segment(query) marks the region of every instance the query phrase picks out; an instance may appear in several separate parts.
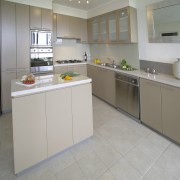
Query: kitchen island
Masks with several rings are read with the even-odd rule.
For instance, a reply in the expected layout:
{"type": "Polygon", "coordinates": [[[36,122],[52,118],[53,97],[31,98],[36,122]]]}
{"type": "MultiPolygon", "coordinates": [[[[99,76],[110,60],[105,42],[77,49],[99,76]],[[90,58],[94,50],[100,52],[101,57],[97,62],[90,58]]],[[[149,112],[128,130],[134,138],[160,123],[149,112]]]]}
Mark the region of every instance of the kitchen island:
{"type": "Polygon", "coordinates": [[[91,83],[91,79],[87,77],[79,75],[80,76],[74,77],[68,81],[62,80],[58,74],[54,75],[36,77],[36,83],[33,85],[24,85],[18,80],[13,80],[11,89],[12,103],[13,129],[14,160],[14,164],[15,174],[16,174],[70,147],[88,138],[93,135],[92,101],[91,83]]]}

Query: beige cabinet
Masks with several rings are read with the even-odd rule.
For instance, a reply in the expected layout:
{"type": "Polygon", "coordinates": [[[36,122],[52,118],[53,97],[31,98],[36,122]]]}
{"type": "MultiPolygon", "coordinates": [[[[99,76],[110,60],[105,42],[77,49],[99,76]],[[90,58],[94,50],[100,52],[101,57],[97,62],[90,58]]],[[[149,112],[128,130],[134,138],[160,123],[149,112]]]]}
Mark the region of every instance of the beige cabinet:
{"type": "Polygon", "coordinates": [[[119,42],[130,43],[137,43],[138,39],[137,34],[137,10],[135,8],[131,7],[127,7],[127,8],[120,9],[118,12],[118,40],[119,42]]]}
{"type": "Polygon", "coordinates": [[[30,60],[29,53],[29,6],[21,4],[9,2],[7,1],[2,1],[2,50],[1,59],[2,67],[1,65],[2,77],[1,76],[2,84],[2,89],[1,93],[2,99],[2,112],[6,112],[11,110],[11,98],[10,94],[11,88],[11,79],[22,78],[18,76],[26,71],[27,72],[29,72],[30,65],[29,58],[30,60]]]}
{"type": "Polygon", "coordinates": [[[72,106],[73,124],[73,136],[74,144],[75,144],[83,140],[84,140],[93,135],[93,123],[92,118],[93,120],[92,113],[92,99],[91,84],[87,84],[78,86],[72,88],[72,106]]]}
{"type": "Polygon", "coordinates": [[[93,94],[97,96],[114,106],[115,106],[115,72],[104,68],[98,67],[92,65],[88,65],[87,68],[87,73],[88,77],[92,78],[92,90],[93,94]]]}
{"type": "Polygon", "coordinates": [[[126,7],[121,9],[120,9],[106,14],[94,17],[88,20],[88,38],[90,43],[137,43],[138,38],[137,37],[137,12],[135,8],[131,7],[126,7]]]}
{"type": "Polygon", "coordinates": [[[16,42],[17,48],[16,46],[17,55],[16,68],[19,69],[26,68],[30,68],[30,52],[29,47],[30,49],[29,25],[29,6],[21,4],[16,4],[16,34],[17,44],[16,42]]]}
{"type": "Polygon", "coordinates": [[[82,64],[84,65],[71,65],[59,66],[55,66],[54,69],[55,74],[59,74],[64,73],[68,71],[71,71],[76,72],[82,75],[87,76],[87,69],[86,64],[82,64]]]}
{"type": "Polygon", "coordinates": [[[118,35],[117,22],[117,12],[115,12],[117,11],[113,12],[109,14],[108,15],[108,24],[107,22],[108,26],[108,42],[111,43],[116,42],[118,38],[117,39],[118,35]]]}
{"type": "Polygon", "coordinates": [[[42,94],[38,94],[12,99],[13,113],[12,111],[13,121],[13,137],[14,159],[14,163],[15,173],[17,173],[47,158],[47,148],[46,131],[46,127],[45,104],[45,93],[40,93],[42,94]]]}
{"type": "Polygon", "coordinates": [[[1,39],[2,37],[1,58],[1,69],[2,71],[11,70],[15,70],[16,68],[16,23],[15,19],[16,19],[15,7],[15,3],[14,3],[7,1],[2,1],[1,3],[2,8],[1,9],[1,18],[2,27],[1,32],[2,34],[1,39]]]}
{"type": "Polygon", "coordinates": [[[33,29],[45,29],[52,30],[52,23],[53,21],[52,10],[48,9],[40,8],[41,7],[30,6],[30,28],[33,29]]]}
{"type": "MultiPolygon", "coordinates": [[[[53,155],[73,145],[73,138],[72,131],[73,133],[72,126],[72,119],[71,98],[71,88],[63,88],[65,89],[60,89],[55,91],[51,91],[46,93],[46,106],[47,126],[47,131],[48,151],[48,157],[53,155]]],[[[79,105],[77,100],[77,102],[76,101],[78,107],[79,105]]],[[[79,127],[82,124],[78,124],[79,127]]]]}
{"type": "Polygon", "coordinates": [[[67,66],[55,66],[54,69],[54,73],[57,74],[61,74],[67,72],[68,70],[67,66]]]}
{"type": "Polygon", "coordinates": [[[57,14],[57,37],[66,38],[71,38],[80,39],[81,35],[81,22],[80,18],[78,18],[70,16],[59,14],[57,14]]]}
{"type": "Polygon", "coordinates": [[[162,97],[162,118],[163,130],[163,134],[177,142],[180,143],[180,108],[179,110],[180,104],[180,89],[170,86],[166,85],[162,85],[161,89],[162,97]]]}
{"type": "Polygon", "coordinates": [[[141,115],[141,121],[157,131],[162,132],[162,128],[161,109],[161,84],[149,80],[141,79],[140,80],[140,97],[141,115]]]}
{"type": "Polygon", "coordinates": [[[81,43],[88,43],[88,39],[87,28],[87,19],[83,19],[79,20],[81,21],[81,35],[80,40],[81,38],[81,43]]]}
{"type": "Polygon", "coordinates": [[[7,71],[1,72],[1,93],[2,101],[1,99],[2,105],[2,112],[5,113],[11,111],[12,107],[11,98],[11,81],[12,79],[16,79],[16,71],[14,70],[10,71],[7,71]]]}

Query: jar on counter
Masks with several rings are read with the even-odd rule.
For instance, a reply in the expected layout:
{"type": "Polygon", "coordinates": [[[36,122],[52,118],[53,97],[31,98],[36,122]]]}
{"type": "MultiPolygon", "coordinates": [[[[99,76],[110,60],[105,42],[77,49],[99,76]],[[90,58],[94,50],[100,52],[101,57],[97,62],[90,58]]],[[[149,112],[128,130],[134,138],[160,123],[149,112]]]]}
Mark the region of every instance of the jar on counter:
{"type": "Polygon", "coordinates": [[[178,79],[180,79],[180,58],[176,59],[179,61],[176,61],[173,65],[173,72],[174,76],[178,79]]]}

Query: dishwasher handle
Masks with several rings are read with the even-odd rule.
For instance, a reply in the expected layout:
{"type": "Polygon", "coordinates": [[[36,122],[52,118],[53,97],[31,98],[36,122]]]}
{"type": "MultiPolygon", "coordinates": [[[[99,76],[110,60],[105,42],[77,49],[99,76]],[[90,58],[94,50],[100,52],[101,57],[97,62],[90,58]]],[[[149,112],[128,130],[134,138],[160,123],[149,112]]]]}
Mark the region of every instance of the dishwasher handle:
{"type": "Polygon", "coordinates": [[[116,81],[118,81],[131,85],[138,87],[139,87],[139,85],[138,80],[132,79],[129,81],[125,81],[121,79],[117,79],[116,77],[116,81]]]}

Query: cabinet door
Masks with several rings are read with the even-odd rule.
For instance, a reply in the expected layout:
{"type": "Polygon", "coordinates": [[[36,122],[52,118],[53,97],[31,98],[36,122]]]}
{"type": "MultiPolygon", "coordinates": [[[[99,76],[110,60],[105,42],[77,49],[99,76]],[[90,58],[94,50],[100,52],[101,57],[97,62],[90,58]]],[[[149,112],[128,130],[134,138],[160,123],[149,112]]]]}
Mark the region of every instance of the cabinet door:
{"type": "Polygon", "coordinates": [[[161,89],[162,93],[162,118],[163,130],[163,134],[174,140],[179,143],[180,143],[180,108],[179,110],[180,104],[180,89],[178,88],[163,85],[161,89]]]}
{"type": "Polygon", "coordinates": [[[88,39],[87,30],[87,19],[81,19],[81,43],[88,43],[88,39]]]}
{"type": "Polygon", "coordinates": [[[107,43],[107,15],[102,15],[104,16],[100,16],[99,19],[99,25],[100,27],[99,26],[100,30],[100,42],[103,43],[107,43]]]}
{"type": "Polygon", "coordinates": [[[99,42],[99,17],[95,17],[94,19],[93,17],[92,24],[92,41],[95,42],[99,42]]]}
{"type": "Polygon", "coordinates": [[[81,34],[81,19],[76,17],[71,17],[70,15],[69,20],[69,37],[74,37],[72,38],[80,39],[81,36],[80,32],[81,34]]]}
{"type": "MultiPolygon", "coordinates": [[[[71,95],[71,88],[67,88],[58,90],[54,91],[48,92],[46,94],[46,107],[47,125],[47,129],[48,149],[48,157],[57,153],[73,145],[72,132],[72,122],[71,95]]],[[[80,124],[77,125],[80,126],[80,124]]]]}
{"type": "Polygon", "coordinates": [[[13,113],[12,111],[13,119],[13,133],[14,151],[14,155],[15,173],[17,173],[25,169],[30,167],[35,164],[47,158],[47,145],[46,132],[45,99],[45,94],[43,93],[41,94],[37,94],[23,97],[15,98],[12,99],[13,113]]]}
{"type": "Polygon", "coordinates": [[[140,97],[141,115],[141,121],[154,129],[160,132],[162,132],[162,128],[161,111],[161,87],[159,83],[156,83],[148,80],[142,79],[140,81],[140,97]]]}
{"type": "Polygon", "coordinates": [[[40,29],[42,27],[41,24],[41,8],[32,6],[30,6],[30,28],[33,29],[40,29]]]}
{"type": "Polygon", "coordinates": [[[16,36],[15,11],[15,4],[11,2],[5,1],[0,2],[2,3],[2,9],[1,7],[2,19],[2,28],[1,32],[2,34],[1,39],[2,37],[2,41],[1,46],[2,44],[1,53],[2,53],[1,58],[1,70],[3,71],[12,69],[16,68],[16,36]]]}
{"type": "Polygon", "coordinates": [[[92,107],[92,99],[91,84],[86,84],[84,85],[83,85],[72,87],[72,105],[73,123],[73,136],[74,144],[75,144],[93,135],[93,126],[92,107]]]}
{"type": "Polygon", "coordinates": [[[11,111],[12,107],[11,96],[11,80],[16,79],[16,70],[12,71],[5,71],[1,73],[2,77],[0,78],[2,79],[1,84],[1,88],[3,89],[1,89],[2,105],[2,112],[7,112],[11,111]]]}
{"type": "Polygon", "coordinates": [[[102,74],[102,81],[103,83],[101,89],[102,87],[103,100],[107,101],[109,103],[114,106],[115,106],[115,93],[116,95],[115,90],[115,72],[110,70],[103,69],[102,74]]]}
{"type": "Polygon", "coordinates": [[[82,75],[87,76],[87,66],[85,65],[78,65],[78,71],[77,72],[82,75]]]}
{"type": "Polygon", "coordinates": [[[45,29],[52,30],[53,22],[52,24],[53,20],[53,15],[52,10],[48,9],[46,9],[42,8],[41,13],[42,11],[42,29],[45,29]]]}
{"type": "Polygon", "coordinates": [[[69,37],[69,16],[57,14],[57,37],[69,37]]]}
{"type": "Polygon", "coordinates": [[[114,12],[108,15],[108,27],[109,35],[108,33],[109,37],[108,35],[108,41],[111,42],[116,42],[117,40],[117,14],[118,13],[114,12]]]}
{"type": "Polygon", "coordinates": [[[29,41],[29,6],[21,4],[16,4],[16,26],[17,44],[17,68],[29,68],[30,66],[30,56],[29,51],[30,53],[29,46],[30,42],[29,41]]]}
{"type": "Polygon", "coordinates": [[[118,25],[119,31],[119,41],[129,41],[130,37],[129,26],[129,9],[125,8],[127,9],[123,9],[118,12],[118,21],[119,27],[118,25]]]}
{"type": "Polygon", "coordinates": [[[56,66],[55,68],[54,66],[55,74],[59,74],[64,73],[68,71],[68,66],[56,66]]]}
{"type": "Polygon", "coordinates": [[[56,42],[57,38],[57,15],[55,12],[53,15],[53,41],[56,42]]]}
{"type": "Polygon", "coordinates": [[[21,77],[30,73],[30,68],[24,68],[20,69],[17,69],[16,76],[17,79],[20,79],[23,78],[21,77]]]}
{"type": "Polygon", "coordinates": [[[78,72],[78,66],[76,65],[68,65],[68,71],[77,72],[78,72]]]}

